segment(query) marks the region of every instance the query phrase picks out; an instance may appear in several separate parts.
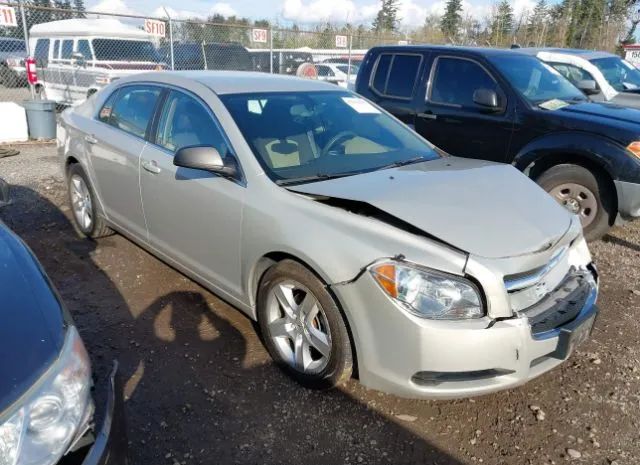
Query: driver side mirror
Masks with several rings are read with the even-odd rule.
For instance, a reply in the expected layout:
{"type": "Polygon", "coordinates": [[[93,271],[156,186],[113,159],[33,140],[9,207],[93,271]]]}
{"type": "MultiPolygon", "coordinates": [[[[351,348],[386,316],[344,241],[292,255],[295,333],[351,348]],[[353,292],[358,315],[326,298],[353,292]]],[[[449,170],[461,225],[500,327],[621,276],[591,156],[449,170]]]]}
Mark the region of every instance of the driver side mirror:
{"type": "Polygon", "coordinates": [[[85,58],[83,54],[79,52],[74,52],[72,55],[72,60],[76,65],[80,66],[84,66],[85,64],[85,58]]]}
{"type": "Polygon", "coordinates": [[[238,174],[238,167],[234,157],[222,157],[216,148],[208,146],[192,146],[190,147],[184,147],[178,150],[174,157],[173,162],[175,166],[206,171],[230,178],[237,178],[238,174]]]}
{"type": "Polygon", "coordinates": [[[586,95],[594,95],[600,93],[600,91],[597,86],[596,80],[582,80],[577,83],[577,88],[586,95]]]}
{"type": "Polygon", "coordinates": [[[493,90],[487,89],[476,89],[473,94],[473,102],[478,105],[488,110],[492,111],[496,111],[500,109],[497,93],[493,90]]]}

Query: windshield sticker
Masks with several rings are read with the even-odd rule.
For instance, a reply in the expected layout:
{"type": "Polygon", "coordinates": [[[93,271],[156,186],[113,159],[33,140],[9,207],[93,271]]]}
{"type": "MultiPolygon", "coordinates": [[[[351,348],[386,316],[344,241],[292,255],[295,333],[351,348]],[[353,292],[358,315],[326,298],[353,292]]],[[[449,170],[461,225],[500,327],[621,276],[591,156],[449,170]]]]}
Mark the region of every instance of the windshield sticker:
{"type": "Polygon", "coordinates": [[[569,106],[569,103],[565,101],[558,99],[552,99],[538,105],[540,108],[548,110],[552,110],[552,111],[560,109],[564,107],[569,106]]]}
{"type": "Polygon", "coordinates": [[[379,110],[371,104],[365,100],[357,97],[342,97],[343,101],[357,112],[363,114],[379,114],[381,110],[379,110]]]}

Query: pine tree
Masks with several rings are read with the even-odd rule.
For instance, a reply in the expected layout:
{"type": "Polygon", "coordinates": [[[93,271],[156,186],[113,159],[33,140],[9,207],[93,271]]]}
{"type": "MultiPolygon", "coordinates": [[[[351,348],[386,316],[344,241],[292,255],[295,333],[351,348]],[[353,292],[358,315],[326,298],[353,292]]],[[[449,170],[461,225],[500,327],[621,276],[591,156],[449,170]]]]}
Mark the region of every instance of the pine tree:
{"type": "Polygon", "coordinates": [[[381,0],[381,8],[378,13],[372,24],[372,27],[375,32],[393,32],[397,31],[399,23],[398,13],[399,7],[399,0],[381,0]]]}
{"type": "Polygon", "coordinates": [[[494,15],[491,22],[491,41],[494,45],[499,46],[505,45],[509,41],[513,30],[514,20],[513,9],[509,1],[510,0],[501,0],[496,7],[494,15]]]}
{"type": "Polygon", "coordinates": [[[84,2],[84,0],[74,0],[73,6],[76,11],[75,17],[80,18],[85,18],[86,16],[85,11],[86,13],[86,8],[84,2]]]}
{"type": "Polygon", "coordinates": [[[444,36],[450,39],[455,39],[458,34],[462,19],[461,13],[462,9],[462,0],[447,0],[444,14],[441,19],[440,25],[444,36]]]}
{"type": "Polygon", "coordinates": [[[534,46],[537,46],[542,40],[541,36],[546,27],[546,24],[549,18],[549,8],[546,0],[539,0],[535,6],[527,24],[527,36],[534,46]]]}

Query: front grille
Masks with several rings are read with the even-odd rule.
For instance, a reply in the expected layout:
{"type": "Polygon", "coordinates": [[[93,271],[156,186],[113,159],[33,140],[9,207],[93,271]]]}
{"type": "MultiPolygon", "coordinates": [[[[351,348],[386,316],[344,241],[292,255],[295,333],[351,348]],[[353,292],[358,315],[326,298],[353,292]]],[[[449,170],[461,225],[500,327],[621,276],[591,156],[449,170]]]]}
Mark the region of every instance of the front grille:
{"type": "Polygon", "coordinates": [[[555,329],[568,323],[575,319],[583,308],[595,284],[592,276],[588,272],[577,274],[571,274],[552,292],[534,306],[521,313],[528,317],[532,332],[534,335],[555,329]]]}

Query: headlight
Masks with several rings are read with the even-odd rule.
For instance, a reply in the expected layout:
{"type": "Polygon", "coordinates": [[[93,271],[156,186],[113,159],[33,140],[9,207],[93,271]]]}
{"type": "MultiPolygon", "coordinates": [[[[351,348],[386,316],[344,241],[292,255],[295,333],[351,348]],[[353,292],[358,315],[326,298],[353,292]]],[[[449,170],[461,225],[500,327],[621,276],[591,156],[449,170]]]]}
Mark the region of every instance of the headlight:
{"type": "Polygon", "coordinates": [[[111,82],[111,78],[109,76],[105,75],[100,75],[95,77],[95,83],[98,85],[102,85],[106,86],[107,85],[111,82]]]}
{"type": "Polygon", "coordinates": [[[420,317],[439,320],[480,318],[485,315],[479,291],[471,281],[455,276],[433,270],[429,270],[406,263],[394,262],[390,261],[378,264],[370,268],[370,272],[378,284],[389,296],[403,304],[413,314],[420,317]]]}
{"type": "Polygon", "coordinates": [[[88,355],[75,327],[71,326],[68,330],[64,346],[59,358],[45,375],[45,379],[34,393],[30,394],[20,407],[7,421],[0,425],[0,465],[51,465],[57,463],[79,433],[84,433],[78,430],[93,412],[93,404],[90,399],[91,370],[88,355]]]}

